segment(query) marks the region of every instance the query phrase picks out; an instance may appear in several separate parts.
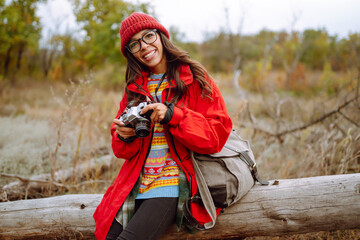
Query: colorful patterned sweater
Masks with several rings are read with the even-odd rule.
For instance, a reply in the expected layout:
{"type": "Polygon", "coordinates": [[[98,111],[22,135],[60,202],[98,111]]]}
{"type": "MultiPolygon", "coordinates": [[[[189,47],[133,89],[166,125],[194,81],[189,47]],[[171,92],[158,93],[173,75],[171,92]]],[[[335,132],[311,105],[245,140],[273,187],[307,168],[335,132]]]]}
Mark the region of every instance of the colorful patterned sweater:
{"type": "MultiPolygon", "coordinates": [[[[165,135],[163,124],[155,124],[151,147],[148,157],[145,162],[143,169],[139,192],[136,199],[143,199],[159,197],[179,197],[179,168],[178,166],[171,156],[165,135]]],[[[161,101],[162,91],[169,85],[165,77],[155,95],[155,91],[163,75],[164,74],[153,75],[152,73],[149,77],[147,86],[150,93],[153,97],[155,101],[161,101]]]]}

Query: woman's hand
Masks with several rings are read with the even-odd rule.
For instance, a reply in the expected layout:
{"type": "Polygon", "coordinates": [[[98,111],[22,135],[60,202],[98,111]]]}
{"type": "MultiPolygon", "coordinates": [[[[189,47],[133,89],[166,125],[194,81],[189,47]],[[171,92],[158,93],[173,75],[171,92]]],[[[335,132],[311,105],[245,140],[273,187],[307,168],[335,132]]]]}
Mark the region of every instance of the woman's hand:
{"type": "Polygon", "coordinates": [[[114,119],[113,122],[114,124],[115,122],[115,127],[116,133],[120,135],[122,138],[126,139],[130,137],[135,136],[135,129],[133,128],[125,127],[123,122],[118,119],[114,119]]]}
{"type": "Polygon", "coordinates": [[[145,114],[147,111],[152,110],[153,110],[153,112],[150,117],[150,119],[153,125],[154,124],[159,123],[163,120],[168,109],[168,107],[162,103],[153,103],[146,106],[146,107],[142,109],[141,114],[145,114]]]}

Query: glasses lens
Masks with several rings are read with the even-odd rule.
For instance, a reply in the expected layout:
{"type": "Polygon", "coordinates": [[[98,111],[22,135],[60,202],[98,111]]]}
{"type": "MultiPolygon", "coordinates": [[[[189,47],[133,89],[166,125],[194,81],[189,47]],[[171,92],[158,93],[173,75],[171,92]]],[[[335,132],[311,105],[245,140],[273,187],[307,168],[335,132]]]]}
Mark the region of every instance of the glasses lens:
{"type": "Polygon", "coordinates": [[[128,45],[128,49],[130,50],[130,52],[134,53],[140,50],[140,45],[138,41],[132,41],[134,42],[130,42],[128,45]]]}
{"type": "Polygon", "coordinates": [[[151,31],[147,33],[142,37],[142,39],[145,43],[150,44],[156,41],[157,37],[155,32],[153,31],[151,31]]]}

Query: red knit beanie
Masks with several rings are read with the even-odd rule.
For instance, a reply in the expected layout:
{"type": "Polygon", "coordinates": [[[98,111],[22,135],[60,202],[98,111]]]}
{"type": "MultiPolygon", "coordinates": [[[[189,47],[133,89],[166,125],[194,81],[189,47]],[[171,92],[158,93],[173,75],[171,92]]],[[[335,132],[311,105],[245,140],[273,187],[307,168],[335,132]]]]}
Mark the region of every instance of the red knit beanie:
{"type": "Polygon", "coordinates": [[[168,37],[166,38],[170,38],[169,34],[166,28],[157,21],[152,17],[146,14],[134,12],[129,17],[122,21],[120,29],[121,46],[121,50],[122,54],[126,57],[126,46],[129,42],[132,37],[139,32],[145,29],[157,29],[162,32],[168,37]]]}

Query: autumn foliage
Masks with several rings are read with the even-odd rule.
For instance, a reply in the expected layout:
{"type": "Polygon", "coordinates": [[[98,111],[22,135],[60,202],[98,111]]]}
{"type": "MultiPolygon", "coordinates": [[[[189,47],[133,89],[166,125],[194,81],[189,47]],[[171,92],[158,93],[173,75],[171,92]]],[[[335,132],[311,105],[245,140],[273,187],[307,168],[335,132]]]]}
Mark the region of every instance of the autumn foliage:
{"type": "MultiPolygon", "coordinates": [[[[90,71],[94,74],[95,80],[101,87],[108,88],[121,87],[124,83],[124,71],[126,62],[120,51],[120,41],[118,31],[122,20],[135,10],[156,15],[156,11],[147,4],[139,4],[118,0],[104,0],[72,1],[73,10],[79,27],[79,32],[53,33],[49,36],[42,36],[42,27],[36,13],[37,7],[47,1],[35,0],[14,0],[7,3],[1,0],[0,7],[0,76],[2,83],[14,85],[19,81],[59,81],[66,82],[70,79],[75,82],[90,71]]],[[[300,92],[307,90],[315,92],[324,89],[330,93],[334,91],[355,76],[360,60],[360,33],[351,33],[344,38],[329,34],[325,29],[308,29],[301,32],[296,31],[286,32],[276,32],[265,30],[253,35],[244,35],[221,30],[216,33],[209,33],[202,42],[183,42],[184,36],[174,27],[170,28],[172,40],[206,66],[211,73],[223,73],[231,75],[235,68],[242,71],[238,81],[243,88],[253,91],[280,90],[300,92]],[[320,77],[315,80],[309,78],[307,74],[316,72],[320,77]],[[237,58],[239,63],[235,64],[237,58]]]]}

